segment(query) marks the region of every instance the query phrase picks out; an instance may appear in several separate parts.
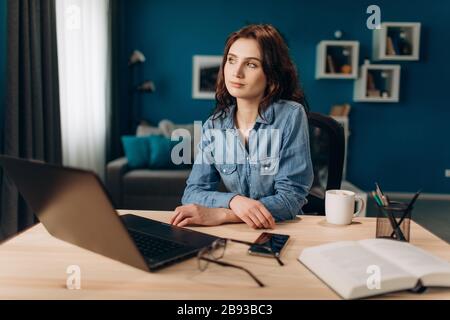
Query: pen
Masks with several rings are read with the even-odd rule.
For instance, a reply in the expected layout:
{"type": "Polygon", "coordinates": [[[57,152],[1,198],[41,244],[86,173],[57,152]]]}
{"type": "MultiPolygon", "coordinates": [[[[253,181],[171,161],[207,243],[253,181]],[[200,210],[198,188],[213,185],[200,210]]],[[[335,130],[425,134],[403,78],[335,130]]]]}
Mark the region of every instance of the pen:
{"type": "MultiPolygon", "coordinates": [[[[408,205],[404,213],[399,221],[398,225],[400,226],[403,221],[406,217],[408,213],[412,208],[413,205],[417,199],[421,192],[421,190],[420,190],[416,192],[416,193],[408,205]]],[[[393,236],[394,232],[392,232],[391,234],[391,238],[393,236]]]]}
{"type": "Polygon", "coordinates": [[[417,191],[416,193],[410,202],[407,208],[407,210],[410,210],[417,199],[421,192],[421,190],[417,191]]]}
{"type": "Polygon", "coordinates": [[[375,182],[376,190],[377,195],[383,206],[384,205],[386,204],[383,201],[382,195],[383,197],[383,195],[379,186],[377,182],[375,182]]]}
{"type": "Polygon", "coordinates": [[[381,201],[375,191],[372,191],[372,195],[378,205],[378,206],[382,207],[383,205],[381,201]]]}
{"type": "Polygon", "coordinates": [[[384,206],[388,206],[389,204],[389,200],[387,196],[383,193],[378,183],[376,182],[375,181],[376,189],[377,193],[384,206]]]}
{"type": "Polygon", "coordinates": [[[384,194],[381,189],[378,183],[376,181],[375,184],[377,189],[380,193],[380,195],[384,195],[384,194]]]}
{"type": "Polygon", "coordinates": [[[383,195],[381,198],[382,202],[384,206],[388,206],[389,204],[385,196],[383,195]]]}
{"type": "Polygon", "coordinates": [[[383,195],[385,198],[385,200],[388,206],[390,205],[390,201],[388,195],[383,195]]]}

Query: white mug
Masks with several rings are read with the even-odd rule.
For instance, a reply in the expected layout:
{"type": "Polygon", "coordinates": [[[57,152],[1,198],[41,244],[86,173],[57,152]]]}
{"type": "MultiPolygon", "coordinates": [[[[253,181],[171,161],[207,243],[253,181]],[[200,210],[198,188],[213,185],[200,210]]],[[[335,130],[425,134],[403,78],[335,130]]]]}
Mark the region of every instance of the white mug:
{"type": "Polygon", "coordinates": [[[363,211],[365,204],[363,199],[352,191],[344,190],[326,190],[325,205],[325,210],[326,218],[327,222],[331,224],[342,225],[346,225],[351,224],[353,218],[359,215],[363,211]],[[355,214],[355,201],[359,203],[359,209],[355,214]]]}

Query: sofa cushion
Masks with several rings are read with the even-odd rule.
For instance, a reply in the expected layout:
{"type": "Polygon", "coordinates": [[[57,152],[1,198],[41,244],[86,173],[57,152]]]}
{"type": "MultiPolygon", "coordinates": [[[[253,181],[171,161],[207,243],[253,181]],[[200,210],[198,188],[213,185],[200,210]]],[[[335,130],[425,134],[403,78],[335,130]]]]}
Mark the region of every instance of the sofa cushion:
{"type": "Polygon", "coordinates": [[[190,141],[190,145],[191,151],[190,159],[191,165],[194,161],[195,150],[196,146],[195,143],[194,128],[194,124],[176,124],[171,121],[167,119],[162,119],[159,123],[158,127],[151,126],[147,121],[141,121],[137,129],[136,134],[138,136],[153,136],[157,135],[160,136],[162,135],[168,138],[177,138],[181,137],[190,141]],[[182,129],[184,130],[177,130],[182,129]]]}
{"type": "Polygon", "coordinates": [[[148,122],[144,121],[141,121],[136,130],[136,136],[141,136],[158,135],[162,135],[165,133],[159,127],[155,127],[151,126],[148,122]]]}
{"type": "Polygon", "coordinates": [[[182,195],[186,186],[186,181],[190,174],[191,170],[150,170],[152,169],[142,170],[139,169],[130,171],[123,176],[123,192],[127,195],[157,195],[178,196],[182,195]]]}
{"type": "Polygon", "coordinates": [[[185,134],[182,136],[186,135],[193,139],[194,135],[194,124],[176,124],[171,121],[167,119],[164,119],[160,121],[159,126],[160,129],[166,137],[171,137],[173,132],[178,129],[182,129],[186,130],[185,134]]]}
{"type": "Polygon", "coordinates": [[[122,141],[124,149],[125,154],[128,161],[128,165],[129,169],[144,168],[148,166],[149,150],[148,137],[122,136],[122,141]]]}
{"type": "Polygon", "coordinates": [[[151,169],[186,169],[189,167],[182,163],[177,165],[173,161],[171,156],[173,147],[180,143],[180,141],[172,141],[171,139],[164,136],[159,136],[156,135],[148,137],[149,147],[149,160],[148,167],[151,169]]]}

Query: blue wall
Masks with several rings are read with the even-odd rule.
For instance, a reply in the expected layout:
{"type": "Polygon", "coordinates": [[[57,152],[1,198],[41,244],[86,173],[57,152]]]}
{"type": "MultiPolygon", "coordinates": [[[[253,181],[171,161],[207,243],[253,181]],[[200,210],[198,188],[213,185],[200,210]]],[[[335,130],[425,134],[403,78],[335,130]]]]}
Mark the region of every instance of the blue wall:
{"type": "Polygon", "coordinates": [[[3,118],[5,101],[6,97],[5,98],[6,86],[6,76],[5,72],[6,62],[6,4],[7,0],[0,0],[0,150],[3,150],[3,118]]]}
{"type": "MultiPolygon", "coordinates": [[[[359,40],[361,45],[360,63],[366,55],[371,57],[372,32],[365,27],[367,18],[366,9],[373,1],[340,0],[300,1],[276,0],[257,0],[243,1],[235,0],[203,1],[131,0],[126,2],[123,12],[124,34],[121,52],[125,66],[128,55],[135,49],[143,51],[147,58],[144,68],[145,77],[155,80],[157,92],[144,98],[144,116],[155,125],[164,117],[179,123],[187,123],[196,120],[205,120],[214,105],[213,101],[192,100],[191,95],[192,55],[197,54],[222,54],[224,42],[229,33],[248,23],[260,22],[274,24],[287,38],[293,58],[296,63],[313,111],[328,113],[331,105],[350,101],[352,105],[350,124],[352,134],[349,144],[348,179],[363,189],[372,190],[374,181],[378,181],[387,191],[413,192],[420,188],[425,192],[436,193],[450,193],[450,179],[444,177],[444,168],[450,168],[450,127],[448,123],[450,116],[447,85],[450,68],[448,57],[450,46],[448,39],[449,29],[447,25],[450,14],[450,2],[445,0],[426,1],[386,0],[376,2],[381,8],[383,21],[422,22],[421,57],[420,62],[401,62],[401,102],[392,104],[353,103],[353,80],[314,80],[315,48],[319,41],[332,38],[335,30],[339,29],[344,32],[344,39],[359,40]]],[[[124,73],[122,104],[126,110],[126,75],[124,73]]]]}

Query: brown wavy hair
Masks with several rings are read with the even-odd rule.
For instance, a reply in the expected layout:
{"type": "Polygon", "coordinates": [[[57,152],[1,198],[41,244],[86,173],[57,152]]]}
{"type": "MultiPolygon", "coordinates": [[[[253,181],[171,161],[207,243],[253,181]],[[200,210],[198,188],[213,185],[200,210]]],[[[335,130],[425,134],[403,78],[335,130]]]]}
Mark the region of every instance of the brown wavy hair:
{"type": "Polygon", "coordinates": [[[300,86],[296,68],[290,57],[288,47],[281,35],[276,28],[268,24],[251,24],[229,35],[226,42],[223,58],[219,72],[216,85],[216,106],[213,112],[213,119],[219,117],[232,105],[236,105],[236,99],[228,91],[225,84],[224,73],[224,68],[230,48],[239,38],[253,39],[257,41],[262,52],[262,67],[267,80],[267,85],[264,96],[260,104],[258,111],[259,115],[263,114],[270,104],[278,100],[282,99],[295,101],[302,104],[307,112],[309,108],[304,92],[300,86]]]}

